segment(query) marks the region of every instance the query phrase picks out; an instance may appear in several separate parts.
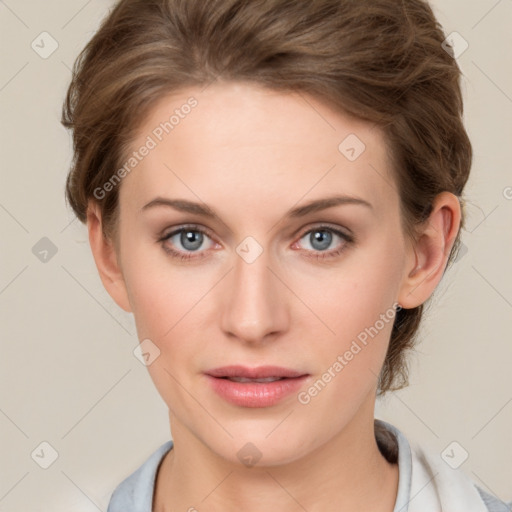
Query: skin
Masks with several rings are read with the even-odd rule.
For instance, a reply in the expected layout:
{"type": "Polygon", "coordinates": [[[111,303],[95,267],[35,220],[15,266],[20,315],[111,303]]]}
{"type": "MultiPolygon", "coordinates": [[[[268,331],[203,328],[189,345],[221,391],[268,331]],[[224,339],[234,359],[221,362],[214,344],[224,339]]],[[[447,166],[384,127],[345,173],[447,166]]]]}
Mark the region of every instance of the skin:
{"type": "Polygon", "coordinates": [[[396,303],[409,309],[426,302],[440,280],[461,221],[458,198],[446,191],[439,195],[417,241],[405,237],[400,218],[400,202],[382,133],[373,125],[338,112],[311,96],[271,91],[246,83],[216,83],[203,90],[191,88],[160,100],[142,124],[133,148],[139,148],[154,129],[193,94],[199,105],[155,147],[121,183],[119,229],[115,243],[101,236],[101,215],[95,200],[89,203],[88,226],[91,249],[105,288],[120,307],[134,314],[140,341],[148,338],[160,349],[160,355],[147,369],[167,406],[175,448],[164,458],[157,475],[154,505],[156,511],[214,510],[231,511],[393,511],[397,491],[398,467],[383,458],[374,439],[374,410],[379,372],[385,357],[392,326],[391,321],[305,406],[293,394],[270,408],[246,408],[227,403],[208,386],[203,371],[230,364],[282,366],[310,374],[302,389],[306,390],[346,351],[360,332],[372,325],[396,303]],[[373,205],[343,204],[298,218],[287,218],[286,211],[313,200],[342,194],[361,198],[373,205]],[[162,206],[140,210],[156,196],[185,199],[208,205],[217,215],[212,219],[162,206]],[[354,234],[354,244],[334,235],[325,253],[344,247],[341,254],[321,260],[310,256],[323,252],[311,237],[322,224],[354,234]],[[162,243],[157,239],[188,223],[209,230],[198,252],[183,246],[178,235],[162,243]],[[355,134],[367,147],[352,163],[337,148],[348,134],[355,134]],[[235,250],[248,235],[255,239],[264,252],[250,265],[235,250]],[[243,465],[236,454],[247,442],[253,443],[263,455],[254,468],[243,465]],[[164,245],[196,258],[185,261],[169,256],[164,245]]]}

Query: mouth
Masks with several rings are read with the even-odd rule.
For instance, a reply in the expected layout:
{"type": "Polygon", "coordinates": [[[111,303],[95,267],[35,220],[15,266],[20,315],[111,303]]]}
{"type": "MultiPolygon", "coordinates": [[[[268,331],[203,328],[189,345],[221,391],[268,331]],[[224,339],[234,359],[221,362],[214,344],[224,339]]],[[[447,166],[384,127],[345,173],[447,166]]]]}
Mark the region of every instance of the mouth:
{"type": "Polygon", "coordinates": [[[242,366],[227,366],[210,370],[205,373],[212,388],[219,396],[231,404],[243,407],[269,407],[275,405],[286,397],[297,391],[309,376],[309,374],[282,367],[272,366],[263,366],[255,368],[250,368],[242,366]]]}
{"type": "Polygon", "coordinates": [[[250,383],[248,382],[257,383],[274,382],[276,381],[285,379],[285,377],[271,377],[254,379],[243,377],[219,377],[221,378],[229,380],[233,382],[235,382],[250,383]]]}
{"type": "Polygon", "coordinates": [[[273,379],[275,380],[289,378],[297,378],[308,374],[283,367],[275,366],[262,366],[254,368],[245,367],[240,365],[238,365],[216,368],[205,372],[206,374],[216,378],[237,379],[247,379],[250,381],[273,379]]]}

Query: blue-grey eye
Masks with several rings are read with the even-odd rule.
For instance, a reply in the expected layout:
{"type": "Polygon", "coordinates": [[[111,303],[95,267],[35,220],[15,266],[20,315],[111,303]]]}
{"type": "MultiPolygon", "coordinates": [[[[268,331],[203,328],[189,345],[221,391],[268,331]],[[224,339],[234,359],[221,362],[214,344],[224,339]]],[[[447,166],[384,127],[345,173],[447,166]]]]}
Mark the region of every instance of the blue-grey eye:
{"type": "Polygon", "coordinates": [[[325,230],[321,230],[317,229],[310,232],[309,237],[309,241],[314,250],[323,251],[329,248],[332,242],[333,236],[331,232],[325,230]]]}
{"type": "Polygon", "coordinates": [[[180,242],[184,249],[191,251],[195,251],[200,248],[203,243],[204,239],[203,233],[193,230],[183,230],[179,233],[180,237],[180,242]]]}
{"type": "Polygon", "coordinates": [[[303,234],[301,238],[301,243],[306,245],[305,249],[310,252],[317,253],[327,252],[332,250],[336,250],[336,247],[344,247],[353,241],[353,237],[336,229],[327,227],[320,227],[311,229],[303,234]]]}

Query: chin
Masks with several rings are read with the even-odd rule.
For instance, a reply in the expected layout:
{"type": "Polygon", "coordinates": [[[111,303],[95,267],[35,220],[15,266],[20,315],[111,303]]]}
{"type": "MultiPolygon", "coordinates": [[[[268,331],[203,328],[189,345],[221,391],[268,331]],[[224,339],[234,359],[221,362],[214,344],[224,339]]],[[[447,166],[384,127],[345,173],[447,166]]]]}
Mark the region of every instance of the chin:
{"type": "Polygon", "coordinates": [[[203,441],[208,448],[230,463],[251,468],[276,467],[295,462],[306,455],[316,447],[312,445],[312,440],[319,441],[312,432],[304,432],[292,431],[288,428],[283,430],[279,435],[278,431],[279,427],[273,432],[278,422],[272,421],[272,428],[262,428],[262,424],[249,426],[240,421],[236,429],[228,429],[233,436],[231,439],[226,435],[222,441],[217,436],[213,439],[208,439],[208,436],[203,437],[203,441]]]}

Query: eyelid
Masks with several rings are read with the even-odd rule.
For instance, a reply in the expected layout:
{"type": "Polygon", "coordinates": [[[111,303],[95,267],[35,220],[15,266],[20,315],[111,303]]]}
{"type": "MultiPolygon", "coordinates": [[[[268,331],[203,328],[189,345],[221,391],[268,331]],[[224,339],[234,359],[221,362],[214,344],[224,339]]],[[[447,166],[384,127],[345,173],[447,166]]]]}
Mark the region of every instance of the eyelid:
{"type": "Polygon", "coordinates": [[[344,236],[348,238],[353,238],[354,236],[351,231],[347,228],[342,227],[337,225],[331,225],[330,223],[320,222],[309,226],[305,228],[303,228],[297,231],[302,234],[298,237],[301,238],[306,234],[314,230],[320,230],[324,229],[327,230],[331,230],[336,233],[339,233],[344,236]]]}
{"type": "Polygon", "coordinates": [[[348,230],[346,231],[340,227],[334,227],[324,223],[309,227],[305,229],[293,244],[292,247],[296,246],[300,241],[303,238],[312,232],[319,231],[328,231],[339,237],[342,241],[341,248],[335,248],[323,251],[304,249],[304,252],[309,253],[308,256],[318,257],[322,258],[323,257],[327,258],[331,255],[335,256],[343,251],[350,245],[354,245],[356,242],[356,237],[348,230]]]}
{"type": "Polygon", "coordinates": [[[203,226],[198,225],[188,223],[190,224],[183,224],[179,225],[169,228],[164,229],[159,236],[159,241],[165,240],[183,231],[189,230],[192,231],[196,231],[206,235],[211,239],[217,243],[219,243],[216,239],[211,230],[203,226]]]}

